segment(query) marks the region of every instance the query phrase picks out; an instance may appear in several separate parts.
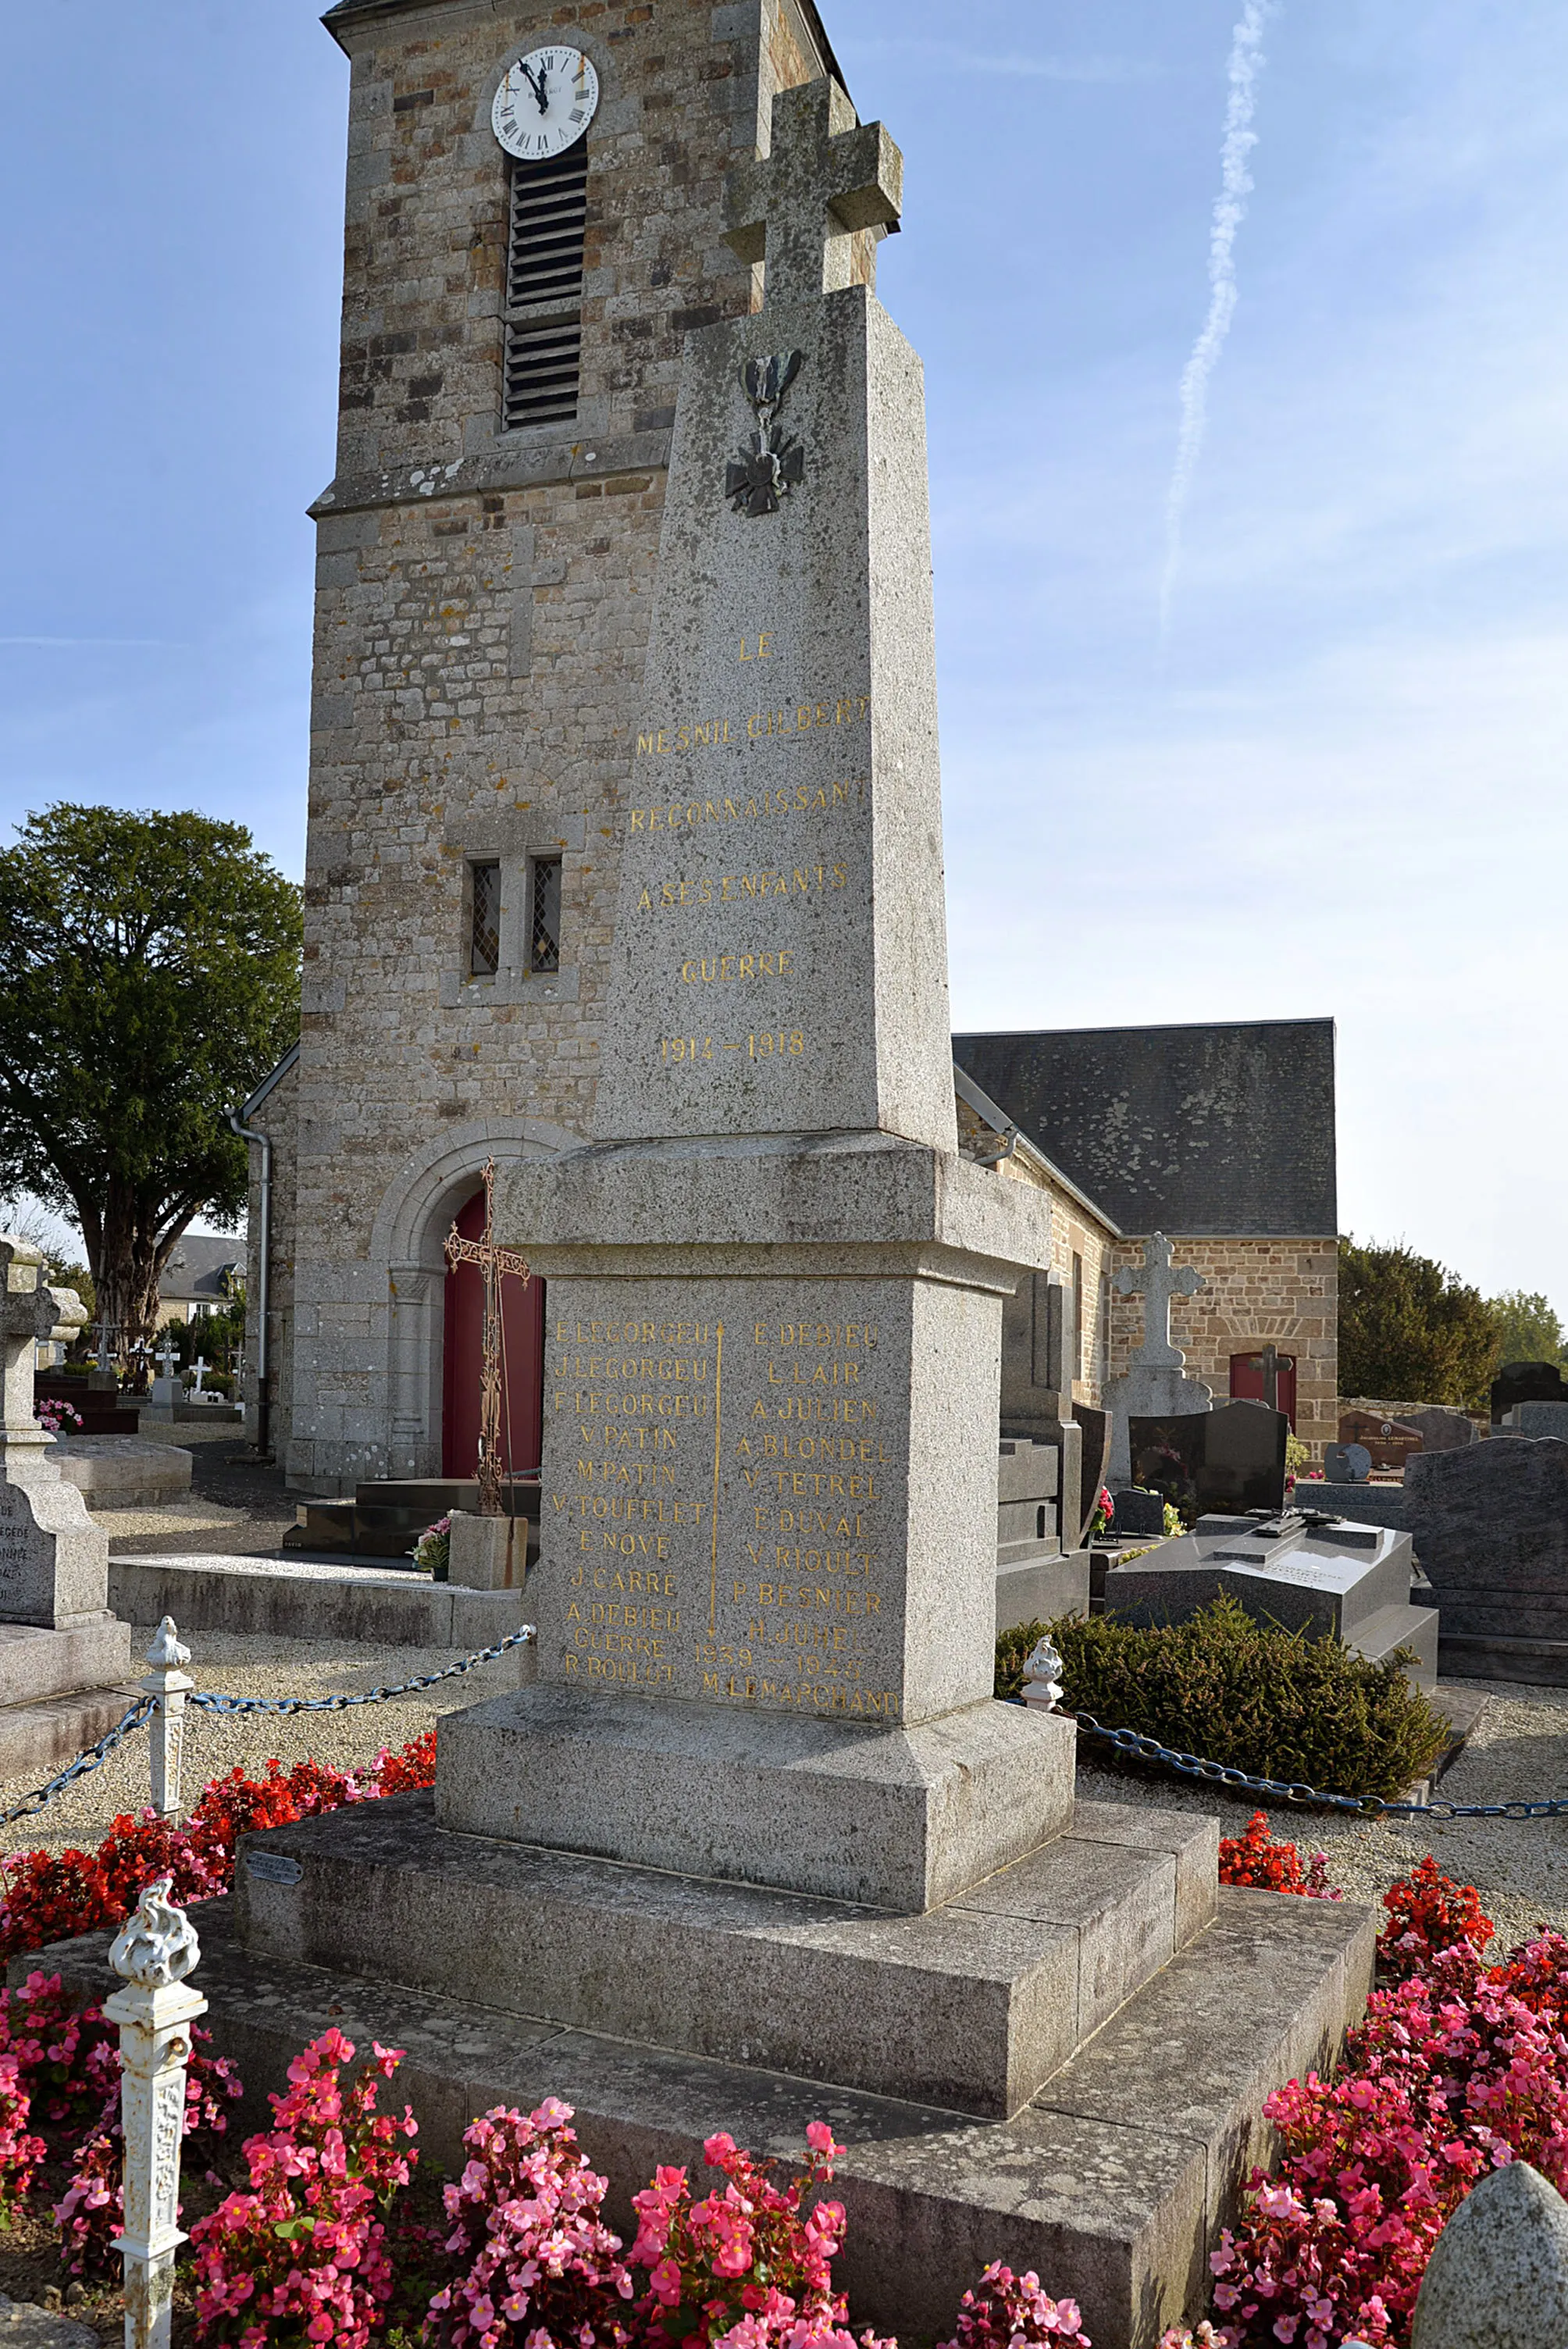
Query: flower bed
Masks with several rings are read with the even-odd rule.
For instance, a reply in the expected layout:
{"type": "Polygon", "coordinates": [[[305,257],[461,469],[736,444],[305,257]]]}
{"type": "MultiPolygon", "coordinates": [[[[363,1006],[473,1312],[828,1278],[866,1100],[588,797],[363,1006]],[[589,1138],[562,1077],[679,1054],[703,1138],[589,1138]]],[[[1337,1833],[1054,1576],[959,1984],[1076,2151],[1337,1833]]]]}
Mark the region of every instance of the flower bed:
{"type": "MultiPolygon", "coordinates": [[[[469,2126],[461,2176],[444,2189],[440,2225],[418,2180],[414,2116],[377,2109],[398,2052],[376,2046],[356,2074],[351,2043],[331,2029],[296,2058],[270,2129],[244,2144],[245,2182],[223,2179],[227,2110],[241,2085],[198,2030],[187,2093],[184,2184],[207,2209],[190,2215],[199,2341],[254,2349],[331,2341],[348,2348],[527,2349],[570,2341],[579,2349],[897,2349],[853,2329],[831,2272],[848,2222],[826,2192],[839,2151],[825,2123],[811,2124],[802,2168],[786,2178],[718,2133],[703,2148],[720,2182],[698,2198],[685,2169],[664,2167],[634,2199],[639,2228],[629,2250],[603,2223],[604,2182],[582,2158],[566,2106],[552,2099],[529,2115],[499,2108],[469,2126]]],[[[1252,2173],[1239,2218],[1212,2255],[1212,2309],[1195,2332],[1173,2328],[1161,2349],[1325,2349],[1353,2337],[1377,2349],[1404,2349],[1422,2272],[1444,2221],[1489,2168],[1523,2158],[1568,2191],[1568,1939],[1546,1931],[1495,1965],[1484,1962],[1493,1929],[1473,1889],[1451,1883],[1429,1857],[1386,1895],[1377,1989],[1335,2077],[1293,2081],[1266,2100],[1283,2147],[1276,2165],[1252,2173]]],[[[118,2076],[113,2034],[96,2005],[73,2014],[59,1981],[38,1973],[0,1997],[0,2210],[48,2216],[65,2269],[89,2279],[112,2275],[119,2225],[118,2076]]],[[[177,1897],[201,1899],[232,1880],[235,1838],[242,1831],[431,1782],[433,1732],[356,1777],[313,1764],[211,1781],[186,1826],[121,1817],[95,1854],[31,1855],[11,1862],[3,1925],[12,1949],[26,1930],[66,1935],[119,1920],[150,1875],[175,1871],[177,1897]]],[[[965,2296],[944,2349],[1016,2349],[1064,2340],[1089,2347],[1076,2304],[997,2263],[965,2296]]],[[[1303,1856],[1259,1815],[1220,1848],[1222,1882],[1335,1899],[1323,1853],[1303,1856]]]]}
{"type": "Polygon", "coordinates": [[[71,1848],[57,1855],[42,1849],[9,1855],[1,1864],[0,1957],[9,1958],[57,1940],[119,1924],[129,1915],[144,1886],[166,1875],[173,1878],[172,1898],[182,1906],[226,1891],[232,1887],[236,1838],[247,1830],[282,1826],[303,1817],[434,1783],[436,1733],[431,1729],[394,1753],[382,1748],[366,1773],[357,1775],[305,1759],[287,1772],[273,1759],[262,1778],[249,1777],[238,1767],[209,1783],[184,1825],[160,1819],[151,1810],[119,1816],[95,1853],[71,1848]]]}

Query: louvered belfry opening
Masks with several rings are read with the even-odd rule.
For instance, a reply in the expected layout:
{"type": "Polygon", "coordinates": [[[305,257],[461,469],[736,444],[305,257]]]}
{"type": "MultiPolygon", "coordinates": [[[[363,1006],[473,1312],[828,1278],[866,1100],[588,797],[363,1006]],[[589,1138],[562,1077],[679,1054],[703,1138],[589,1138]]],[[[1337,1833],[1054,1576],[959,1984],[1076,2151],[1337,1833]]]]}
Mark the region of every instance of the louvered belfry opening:
{"type": "Polygon", "coordinates": [[[574,419],[578,402],[587,175],[586,140],[580,140],[562,156],[543,162],[511,162],[510,233],[506,292],[507,316],[503,411],[506,429],[574,419]]]}

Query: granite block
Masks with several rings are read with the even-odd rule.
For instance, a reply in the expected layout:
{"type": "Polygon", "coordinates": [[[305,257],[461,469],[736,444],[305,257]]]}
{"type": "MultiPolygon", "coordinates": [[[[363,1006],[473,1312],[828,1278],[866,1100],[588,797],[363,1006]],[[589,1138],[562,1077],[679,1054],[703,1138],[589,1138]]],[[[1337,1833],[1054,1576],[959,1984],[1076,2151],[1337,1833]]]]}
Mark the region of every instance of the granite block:
{"type": "Polygon", "coordinates": [[[459,1833],[521,1840],[684,1872],[744,1880],[916,1914],[955,1896],[1064,1829],[1071,1811],[1076,1736],[1071,1721],[987,1701],[931,1723],[878,1732],[831,1720],[552,1687],[544,1682],[442,1720],[435,1802],[440,1823],[459,1833]]]}
{"type": "Polygon", "coordinates": [[[1119,1846],[1140,1851],[1169,1853],[1174,1864],[1173,1948],[1179,1951],[1209,1924],[1216,1915],[1219,1821],[1202,1814],[1151,1809],[1142,1805],[1078,1801],[1068,1832],[1072,1839],[1119,1846]]]}

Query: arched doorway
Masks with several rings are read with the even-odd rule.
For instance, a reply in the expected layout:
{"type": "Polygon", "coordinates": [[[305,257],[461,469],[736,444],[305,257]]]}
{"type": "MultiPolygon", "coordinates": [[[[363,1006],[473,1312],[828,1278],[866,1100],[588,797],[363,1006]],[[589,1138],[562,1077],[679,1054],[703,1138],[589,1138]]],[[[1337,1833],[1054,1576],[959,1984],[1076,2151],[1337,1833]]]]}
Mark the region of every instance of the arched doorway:
{"type": "MultiPolygon", "coordinates": [[[[478,1266],[464,1264],[445,1273],[442,1467],[446,1476],[471,1477],[477,1470],[480,1428],[484,1282],[478,1266]]],[[[502,1467],[520,1476],[538,1475],[542,1445],[544,1310],[544,1283],[536,1278],[525,1284],[506,1277],[500,1286],[503,1375],[502,1467]]],[[[484,1235],[484,1195],[482,1188],[473,1194],[455,1218],[459,1237],[478,1240],[484,1235]]]]}

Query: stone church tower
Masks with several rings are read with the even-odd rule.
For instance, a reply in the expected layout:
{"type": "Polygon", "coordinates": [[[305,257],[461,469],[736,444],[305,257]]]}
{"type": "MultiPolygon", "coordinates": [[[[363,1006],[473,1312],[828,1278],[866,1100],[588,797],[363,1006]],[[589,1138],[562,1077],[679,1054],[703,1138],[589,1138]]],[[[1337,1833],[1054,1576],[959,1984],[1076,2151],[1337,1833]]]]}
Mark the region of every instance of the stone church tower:
{"type": "MultiPolygon", "coordinates": [[[[302,1040],[241,1114],[269,1148],[253,1150],[253,1255],[259,1248],[261,1167],[270,1158],[267,1402],[275,1449],[295,1487],[334,1495],[364,1479],[443,1472],[445,1236],[486,1160],[557,1152],[587,1133],[599,1059],[603,979],[616,891],[617,812],[625,804],[678,367],[686,331],[758,306],[761,273],[721,235],[724,174],[767,150],[774,92],[838,69],[811,0],[585,0],[576,12],[533,0],[339,0],[324,20],[352,62],[337,472],[314,507],[318,543],[302,1040]],[[592,119],[558,154],[514,159],[500,142],[491,112],[508,68],[541,47],[580,49],[598,81],[592,119]]],[[[852,275],[872,276],[874,233],[851,238],[852,275]]]]}

